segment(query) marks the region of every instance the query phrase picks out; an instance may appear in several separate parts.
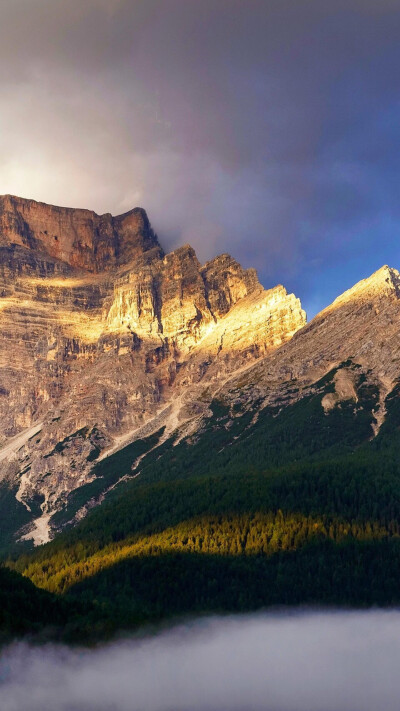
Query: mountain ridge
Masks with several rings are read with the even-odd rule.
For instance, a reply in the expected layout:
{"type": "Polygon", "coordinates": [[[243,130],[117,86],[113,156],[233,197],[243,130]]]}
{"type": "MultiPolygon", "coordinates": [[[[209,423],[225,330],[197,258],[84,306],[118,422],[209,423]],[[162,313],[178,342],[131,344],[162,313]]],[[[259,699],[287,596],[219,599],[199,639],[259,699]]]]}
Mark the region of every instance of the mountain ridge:
{"type": "Polygon", "coordinates": [[[16,574],[1,576],[19,592],[5,619],[6,635],[16,629],[15,612],[20,606],[24,629],[35,629],[25,592],[50,609],[42,611],[36,630],[49,623],[58,626],[50,635],[91,641],[119,630],[184,614],[254,610],[273,604],[393,605],[399,603],[400,537],[400,274],[386,265],[345,292],[308,324],[299,300],[281,285],[265,290],[252,269],[245,270],[227,253],[201,265],[189,244],[165,255],[159,245],[142,248],[140,228],[135,254],[128,250],[126,262],[107,260],[104,271],[91,271],[10,241],[10,234],[0,237],[0,510],[1,554],[16,574]],[[16,573],[28,578],[47,595],[28,586],[16,573]]]}
{"type": "MultiPolygon", "coordinates": [[[[38,245],[29,247],[34,259],[26,273],[24,260],[14,256],[12,267],[1,256],[1,244],[14,245],[14,224],[0,219],[0,276],[2,280],[0,358],[0,406],[3,446],[0,452],[3,485],[13,490],[23,524],[12,534],[22,541],[45,542],[58,529],[53,523],[77,493],[101,484],[95,462],[102,466],[135,442],[155,438],[150,451],[162,451],[169,441],[177,443],[201,437],[212,414],[212,404],[217,398],[230,408],[230,428],[239,414],[245,419],[252,412],[252,422],[272,408],[279,412],[320,391],[319,381],[333,372],[329,391],[321,391],[321,417],[359,399],[360,375],[377,394],[370,418],[371,437],[376,437],[385,420],[386,401],[398,378],[399,273],[386,265],[348,290],[307,324],[300,302],[280,285],[265,291],[252,268],[245,270],[228,254],[220,255],[201,265],[191,245],[184,245],[165,255],[143,211],[137,207],[117,219],[140,215],[139,223],[131,224],[127,240],[138,252],[127,251],[127,262],[115,261],[111,269],[108,257],[103,272],[83,270],[82,263],[64,262],[68,271],[43,271],[41,263],[35,265],[38,245]],[[12,365],[9,358],[10,347],[15,351],[12,365]],[[343,367],[344,361],[358,364],[343,367]]],[[[140,453],[132,462],[130,472],[108,481],[78,509],[83,516],[126,477],[137,478],[149,452],[140,453]]],[[[73,248],[70,231],[75,219],[73,208],[58,208],[34,202],[34,210],[67,211],[72,221],[66,225],[66,243],[73,248]]],[[[29,215],[31,202],[13,198],[29,215]]]]}
{"type": "MultiPolygon", "coordinates": [[[[143,209],[137,208],[115,218],[69,208],[60,208],[15,197],[0,198],[0,271],[2,335],[0,339],[0,435],[3,439],[2,480],[16,484],[16,501],[30,513],[39,506],[38,529],[48,531],[47,521],[65,502],[71,492],[91,481],[94,460],[131,431],[140,431],[156,412],[171,409],[167,429],[208,409],[206,401],[198,400],[201,389],[219,387],[219,378],[277,348],[307,320],[298,299],[281,287],[266,291],[259,283],[255,269],[244,270],[229,254],[220,255],[201,266],[191,245],[185,245],[165,255],[143,209]],[[24,442],[17,451],[9,439],[25,431],[24,442]],[[10,362],[10,348],[15,356],[10,362]]],[[[29,530],[20,532],[23,539],[30,534],[29,530]]]]}
{"type": "Polygon", "coordinates": [[[59,207],[10,195],[0,196],[0,246],[6,246],[11,243],[31,251],[42,253],[52,260],[63,262],[73,268],[91,272],[98,272],[124,264],[137,256],[142,251],[153,248],[161,249],[156,236],[152,230],[144,208],[135,208],[123,214],[113,217],[109,212],[101,215],[89,210],[59,207]]]}

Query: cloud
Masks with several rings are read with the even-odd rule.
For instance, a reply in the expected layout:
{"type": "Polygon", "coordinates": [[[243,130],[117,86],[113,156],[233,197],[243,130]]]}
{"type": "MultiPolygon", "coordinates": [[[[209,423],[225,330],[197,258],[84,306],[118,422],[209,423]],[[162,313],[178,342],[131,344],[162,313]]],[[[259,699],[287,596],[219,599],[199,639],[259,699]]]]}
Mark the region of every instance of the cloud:
{"type": "MultiPolygon", "coordinates": [[[[55,203],[117,213],[139,203],[144,206],[167,249],[190,239],[202,260],[228,250],[246,266],[257,265],[267,286],[280,280],[307,298],[318,289],[327,298],[325,270],[352,260],[351,278],[359,278],[383,263],[400,258],[395,238],[387,230],[388,218],[399,224],[397,190],[400,170],[397,148],[400,136],[398,92],[400,81],[400,9],[396,0],[377,3],[373,0],[310,0],[298,3],[288,0],[136,0],[3,0],[0,9],[0,193],[10,192],[55,203]],[[368,222],[373,223],[375,239],[366,235],[368,222]]],[[[341,291],[340,274],[331,287],[341,291]]]]}
{"type": "Polygon", "coordinates": [[[86,651],[50,646],[39,648],[18,644],[5,650],[0,660],[2,711],[141,711],[281,711],[375,711],[381,709],[397,711],[400,691],[400,680],[397,672],[400,660],[400,611],[332,612],[299,612],[204,619],[151,637],[118,642],[96,650],[86,651]]]}

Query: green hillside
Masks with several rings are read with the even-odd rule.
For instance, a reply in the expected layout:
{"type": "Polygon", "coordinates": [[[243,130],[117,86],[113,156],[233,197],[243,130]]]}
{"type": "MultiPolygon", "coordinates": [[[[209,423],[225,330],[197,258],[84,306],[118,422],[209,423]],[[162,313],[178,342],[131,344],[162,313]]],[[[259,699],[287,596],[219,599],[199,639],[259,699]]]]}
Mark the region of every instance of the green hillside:
{"type": "MultiPolygon", "coordinates": [[[[262,409],[254,422],[254,411],[232,413],[224,403],[213,402],[213,415],[195,443],[182,442],[175,447],[170,440],[144,458],[140,476],[117,486],[105,501],[74,528],[67,529],[47,545],[9,561],[8,565],[31,579],[37,586],[60,596],[71,605],[83,605],[94,621],[92,605],[105,629],[127,627],[176,615],[214,611],[250,610],[269,605],[309,603],[356,605],[400,603],[400,411],[398,387],[386,400],[387,416],[378,436],[373,439],[371,425],[378,394],[360,372],[357,389],[358,402],[346,401],[325,415],[321,404],[322,396],[332,388],[333,371],[299,402],[278,410],[262,409]]],[[[96,486],[98,490],[107,482],[128,473],[140,447],[142,453],[151,449],[157,439],[134,444],[102,462],[96,486]]],[[[69,514],[74,511],[83,492],[78,491],[70,499],[69,514]]]]}
{"type": "Polygon", "coordinates": [[[0,566],[0,642],[8,641],[15,637],[28,634],[46,633],[52,636],[61,630],[65,628],[73,609],[78,609],[67,604],[65,600],[38,589],[30,581],[17,573],[0,566]]]}

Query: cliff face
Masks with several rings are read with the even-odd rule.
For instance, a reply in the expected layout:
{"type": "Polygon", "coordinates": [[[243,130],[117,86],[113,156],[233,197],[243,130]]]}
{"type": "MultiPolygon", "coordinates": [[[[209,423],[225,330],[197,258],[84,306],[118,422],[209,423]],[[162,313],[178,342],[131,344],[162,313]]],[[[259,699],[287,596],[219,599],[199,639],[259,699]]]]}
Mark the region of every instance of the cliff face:
{"type": "MultiPolygon", "coordinates": [[[[355,414],[361,409],[366,390],[373,393],[371,438],[385,422],[387,396],[393,393],[399,378],[400,274],[386,266],[350,289],[307,325],[299,300],[280,286],[264,291],[253,269],[245,270],[227,253],[201,265],[189,244],[165,256],[143,210],[137,209],[119,217],[53,207],[7,196],[0,199],[0,486],[11,488],[28,524],[14,535],[43,543],[57,528],[57,517],[78,490],[83,505],[75,515],[82,516],[106,495],[108,485],[101,486],[94,466],[130,443],[158,433],[158,446],[174,435],[175,441],[197,439],[211,414],[210,403],[217,398],[230,408],[231,423],[244,412],[253,423],[264,407],[279,412],[306,396],[319,395],[321,419],[346,403],[354,403],[355,414]],[[97,495],[85,500],[85,485],[98,483],[97,495]],[[332,372],[327,391],[317,384],[332,372]]],[[[133,463],[131,477],[140,474],[140,465],[133,463]]]]}
{"type": "Polygon", "coordinates": [[[222,255],[201,266],[193,249],[187,245],[165,256],[143,210],[136,208],[122,216],[98,215],[89,211],[54,207],[9,196],[0,197],[0,421],[0,462],[2,477],[16,489],[17,500],[37,518],[33,534],[37,543],[49,536],[49,518],[64,506],[71,491],[92,480],[93,460],[163,426],[165,438],[175,428],[190,420],[192,427],[208,406],[207,402],[228,375],[273,352],[306,323],[299,300],[279,286],[266,292],[259,283],[254,269],[244,270],[230,255],[222,255]],[[41,516],[35,516],[32,502],[41,499],[41,516]]]}
{"type": "Polygon", "coordinates": [[[202,267],[199,262],[193,249],[188,244],[165,256],[152,252],[146,254],[134,264],[134,268],[115,283],[113,300],[107,316],[107,327],[113,331],[128,329],[143,336],[151,334],[161,337],[178,348],[191,348],[230,311],[235,304],[249,294],[254,293],[260,295],[263,291],[254,270],[244,270],[230,255],[221,255],[202,267]]]}
{"type": "Polygon", "coordinates": [[[51,206],[33,201],[7,195],[0,198],[0,244],[2,248],[16,245],[33,252],[64,263],[76,269],[81,269],[92,272],[98,272],[115,267],[139,256],[148,249],[158,246],[157,238],[152,231],[145,211],[139,208],[117,217],[106,214],[100,216],[90,210],[74,209],[51,206]]]}

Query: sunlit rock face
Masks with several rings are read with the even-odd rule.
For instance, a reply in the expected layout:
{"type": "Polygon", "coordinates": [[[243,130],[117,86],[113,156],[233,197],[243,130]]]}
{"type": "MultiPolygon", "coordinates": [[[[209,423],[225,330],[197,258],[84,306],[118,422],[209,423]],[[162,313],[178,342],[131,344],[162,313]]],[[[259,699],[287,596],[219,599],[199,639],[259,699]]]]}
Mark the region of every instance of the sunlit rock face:
{"type": "MultiPolygon", "coordinates": [[[[244,270],[229,254],[220,255],[202,266],[189,244],[165,255],[144,211],[138,208],[118,217],[49,206],[5,195],[0,202],[0,478],[12,487],[19,505],[30,512],[33,528],[16,531],[16,538],[33,536],[35,543],[45,542],[57,527],[55,513],[64,508],[70,494],[95,478],[94,464],[132,442],[160,432],[158,445],[174,434],[174,441],[197,439],[211,413],[211,400],[223,401],[234,419],[246,413],[254,419],[264,407],[273,406],[275,413],[317,390],[319,380],[334,370],[329,389],[321,392],[321,419],[348,403],[357,411],[360,382],[375,391],[371,438],[378,432],[386,417],[385,399],[400,379],[400,274],[386,266],[339,297],[308,325],[299,300],[279,285],[265,291],[253,269],[244,270]]],[[[83,501],[79,516],[101,500],[103,490],[96,500],[83,501]]]]}
{"type": "Polygon", "coordinates": [[[201,271],[204,281],[209,305],[214,315],[218,318],[228,313],[232,306],[241,299],[251,293],[260,291],[260,286],[255,269],[243,270],[241,266],[228,254],[224,254],[213,259],[205,264],[201,271]]]}
{"type": "Polygon", "coordinates": [[[232,308],[236,303],[251,294],[261,295],[264,291],[258,281],[255,270],[244,270],[229,254],[217,257],[202,268],[193,249],[186,245],[165,256],[156,250],[146,253],[141,259],[136,261],[132,269],[115,283],[113,300],[107,318],[108,330],[117,331],[126,328],[142,336],[158,336],[175,348],[186,350],[193,348],[232,308]]]}
{"type": "MultiPolygon", "coordinates": [[[[199,401],[199,393],[206,390],[210,399],[227,376],[272,353],[306,323],[299,300],[281,286],[265,291],[258,281],[255,269],[244,270],[232,257],[223,254],[202,266],[188,244],[165,256],[145,212],[138,207],[122,216],[98,215],[89,211],[55,207],[10,196],[0,197],[0,425],[2,474],[17,486],[17,499],[27,507],[36,496],[42,497],[43,521],[64,505],[70,491],[91,480],[94,457],[164,425],[166,435],[200,409],[208,407],[204,397],[199,401]]],[[[49,535],[47,528],[37,543],[49,535]]]]}
{"type": "MultiPolygon", "coordinates": [[[[400,378],[400,273],[395,269],[384,266],[368,278],[361,281],[340,296],[280,348],[248,369],[244,378],[240,375],[240,384],[245,386],[246,407],[253,402],[261,402],[265,405],[287,404],[312,391],[314,384],[335,368],[340,368],[333,379],[334,391],[322,398],[321,408],[325,414],[346,401],[353,402],[357,409],[358,394],[356,389],[353,365],[357,365],[358,378],[378,391],[379,397],[375,412],[376,423],[371,431],[371,437],[378,432],[386,413],[385,399],[394,389],[400,378]],[[287,386],[290,386],[291,396],[287,396],[287,386]]],[[[223,390],[223,396],[232,402],[243,399],[243,393],[237,389],[237,381],[234,375],[223,390]]]]}

